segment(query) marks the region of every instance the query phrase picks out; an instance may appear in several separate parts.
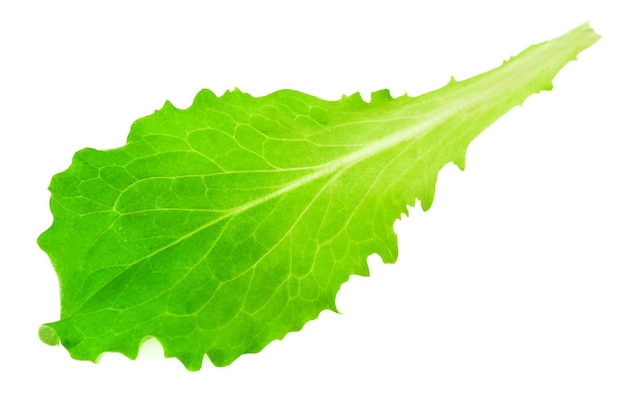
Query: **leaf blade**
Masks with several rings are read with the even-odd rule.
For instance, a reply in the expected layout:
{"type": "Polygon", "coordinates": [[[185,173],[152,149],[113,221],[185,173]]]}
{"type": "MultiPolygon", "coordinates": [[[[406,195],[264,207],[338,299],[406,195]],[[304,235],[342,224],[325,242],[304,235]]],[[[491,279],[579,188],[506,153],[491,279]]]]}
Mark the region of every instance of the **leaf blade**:
{"type": "Polygon", "coordinates": [[[77,153],[69,170],[55,176],[50,186],[54,224],[39,237],[39,244],[49,255],[60,277],[62,320],[45,325],[42,340],[50,344],[56,335],[75,358],[94,360],[104,351],[119,351],[134,359],[142,340],[153,335],[162,343],[166,354],[182,361],[191,370],[199,369],[205,352],[216,365],[227,365],[243,353],[256,352],[275,339],[298,329],[325,309],[336,310],[334,300],[339,287],[352,274],[368,275],[367,256],[377,252],[388,264],[397,258],[397,241],[391,225],[418,198],[426,210],[432,203],[438,170],[451,161],[463,168],[466,148],[475,136],[531,94],[551,88],[551,79],[569,61],[599,38],[586,24],[556,39],[530,48],[495,70],[417,97],[391,98],[387,90],[374,93],[369,104],[356,95],[330,102],[294,91],[283,90],[257,99],[236,90],[219,97],[206,90],[199,93],[190,109],[178,110],[168,103],[153,115],[137,121],[131,129],[126,147],[99,152],[89,148],[77,153]]]}

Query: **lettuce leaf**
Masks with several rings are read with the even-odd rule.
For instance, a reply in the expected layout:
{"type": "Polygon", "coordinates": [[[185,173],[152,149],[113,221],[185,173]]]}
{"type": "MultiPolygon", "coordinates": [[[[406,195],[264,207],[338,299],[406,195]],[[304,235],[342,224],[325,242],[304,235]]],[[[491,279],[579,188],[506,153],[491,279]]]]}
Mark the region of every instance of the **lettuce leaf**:
{"type": "Polygon", "coordinates": [[[418,198],[424,211],[432,205],[438,171],[451,161],[463,170],[467,146],[478,134],[513,107],[520,105],[529,95],[552,88],[552,79],[564,65],[600,38],[586,23],[558,38],[532,46],[494,70],[419,96],[392,98],[387,90],[376,91],[366,103],[357,93],[332,102],[296,91],[282,90],[257,99],[236,89],[219,97],[207,90],[201,91],[188,109],[177,109],[167,101],[162,109],[133,123],[126,146],[106,151],[84,149],[76,153],[69,169],[54,176],[50,185],[53,225],[39,237],[38,244],[48,254],[59,277],[61,292],[61,318],[40,328],[40,339],[54,346],[60,341],[75,359],[96,361],[103,352],[116,351],[134,359],[144,339],[154,336],[163,346],[166,356],[178,358],[190,371],[200,369],[205,353],[217,367],[228,365],[242,354],[258,352],[270,342],[298,330],[324,310],[335,310],[335,295],[351,274],[368,275],[367,257],[376,252],[387,264],[397,260],[397,240],[392,225],[418,198]]]}

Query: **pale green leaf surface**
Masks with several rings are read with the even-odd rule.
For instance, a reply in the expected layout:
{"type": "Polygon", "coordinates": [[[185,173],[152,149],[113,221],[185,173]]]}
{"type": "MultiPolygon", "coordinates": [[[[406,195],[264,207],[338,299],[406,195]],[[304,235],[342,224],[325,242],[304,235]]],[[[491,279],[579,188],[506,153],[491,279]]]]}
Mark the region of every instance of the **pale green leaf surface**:
{"type": "Polygon", "coordinates": [[[236,90],[219,97],[207,90],[201,91],[189,108],[182,110],[169,105],[133,124],[125,147],[103,151],[84,149],[75,154],[71,167],[54,177],[50,186],[53,225],[39,237],[39,245],[48,253],[59,277],[61,293],[61,320],[41,326],[40,338],[51,345],[60,341],[75,359],[96,360],[104,351],[117,351],[134,359],[143,340],[150,335],[161,341],[166,355],[180,359],[189,370],[199,369],[205,354],[218,366],[228,365],[243,353],[258,352],[270,342],[298,330],[324,310],[335,310],[335,294],[351,274],[368,275],[367,256],[377,252],[386,263],[395,262],[398,252],[393,222],[419,199],[424,210],[431,206],[438,172],[449,161],[463,168],[467,146],[482,130],[533,93],[550,89],[556,72],[600,37],[586,24],[554,40],[531,47],[497,69],[418,97],[392,98],[386,90],[375,92],[368,104],[357,94],[331,102],[295,91],[281,90],[258,99],[236,90]]]}

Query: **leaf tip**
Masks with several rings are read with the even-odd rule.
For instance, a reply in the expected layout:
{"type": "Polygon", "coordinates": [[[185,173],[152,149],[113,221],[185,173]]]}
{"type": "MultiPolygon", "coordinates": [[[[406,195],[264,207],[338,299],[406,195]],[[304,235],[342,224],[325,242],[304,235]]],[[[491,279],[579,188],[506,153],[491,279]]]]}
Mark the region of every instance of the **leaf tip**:
{"type": "Polygon", "coordinates": [[[194,105],[204,102],[211,99],[216,98],[216,95],[210,90],[205,88],[199,91],[194,98],[192,106],[193,105],[194,105]]]}
{"type": "Polygon", "coordinates": [[[177,108],[172,104],[170,100],[166,100],[161,109],[161,111],[176,110],[177,108]]]}
{"type": "Polygon", "coordinates": [[[373,103],[384,102],[388,101],[393,100],[393,98],[390,93],[390,89],[382,89],[377,91],[376,91],[371,94],[371,102],[373,103]]]}
{"type": "Polygon", "coordinates": [[[232,90],[228,90],[222,95],[222,99],[223,98],[230,95],[230,96],[237,97],[252,97],[252,95],[243,91],[238,87],[234,87],[232,90]]]}
{"type": "Polygon", "coordinates": [[[46,242],[48,232],[50,228],[47,229],[47,230],[43,232],[38,236],[36,241],[39,248],[45,252],[47,247],[47,240],[46,242]]]}
{"type": "Polygon", "coordinates": [[[421,199],[420,198],[420,203],[421,207],[424,212],[428,211],[431,207],[433,203],[434,199],[434,194],[430,194],[428,197],[421,199]]]}
{"type": "Polygon", "coordinates": [[[461,171],[464,171],[466,166],[466,161],[465,154],[464,154],[459,157],[453,160],[454,165],[458,167],[461,171]]]}

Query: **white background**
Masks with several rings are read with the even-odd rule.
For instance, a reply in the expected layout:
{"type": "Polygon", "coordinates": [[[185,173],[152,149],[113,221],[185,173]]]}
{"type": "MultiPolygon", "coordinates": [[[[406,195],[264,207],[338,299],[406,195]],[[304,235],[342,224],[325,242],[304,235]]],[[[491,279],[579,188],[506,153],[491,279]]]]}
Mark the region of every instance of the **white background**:
{"type": "Polygon", "coordinates": [[[626,415],[626,196],[624,158],[626,153],[624,63],[625,37],[623,14],[610,1],[429,1],[334,2],[317,1],[283,2],[96,2],[40,1],[3,2],[0,8],[1,270],[0,275],[0,414],[102,414],[459,415],[626,415]],[[38,325],[58,319],[58,287],[55,272],[34,240],[51,224],[47,186],[53,174],[67,168],[73,153],[83,147],[110,148],[122,145],[133,120],[151,113],[169,99],[178,107],[187,107],[201,87],[221,92],[237,87],[256,96],[287,87],[335,100],[346,93],[390,88],[393,95],[422,93],[443,86],[452,74],[459,80],[492,68],[529,45],[561,34],[588,20],[603,38],[557,75],[552,92],[535,95],[484,132],[469,148],[465,173],[449,165],[440,174],[434,206],[426,213],[416,210],[396,225],[401,255],[396,265],[382,265],[378,257],[371,257],[371,278],[352,277],[337,296],[341,316],[329,312],[256,355],[245,355],[228,368],[214,368],[207,359],[201,372],[190,373],[175,359],[164,359],[158,343],[147,343],[135,362],[116,354],[105,354],[98,365],[72,360],[63,348],[46,346],[37,339],[38,325]]]}

